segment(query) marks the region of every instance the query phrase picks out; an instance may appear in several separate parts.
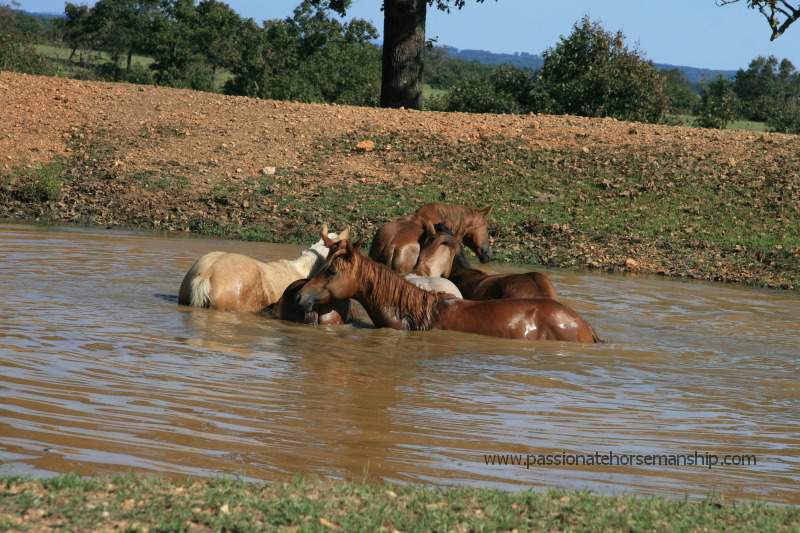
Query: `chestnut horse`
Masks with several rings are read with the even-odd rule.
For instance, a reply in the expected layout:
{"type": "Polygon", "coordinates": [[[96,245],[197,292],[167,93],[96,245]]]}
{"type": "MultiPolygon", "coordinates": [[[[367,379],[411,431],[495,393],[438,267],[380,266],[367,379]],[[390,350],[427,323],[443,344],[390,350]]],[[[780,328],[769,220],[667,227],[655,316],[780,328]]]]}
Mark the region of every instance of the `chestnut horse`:
{"type": "Polygon", "coordinates": [[[557,295],[556,289],[546,274],[535,272],[508,274],[488,274],[480,270],[471,267],[468,260],[462,251],[456,255],[448,278],[459,288],[465,298],[472,300],[482,300],[512,298],[535,298],[540,297],[556,299],[557,295]]]}
{"type": "Polygon", "coordinates": [[[179,304],[197,307],[205,307],[218,310],[258,312],[277,302],[287,286],[295,280],[307,278],[323,265],[328,251],[321,239],[309,248],[303,251],[300,257],[294,260],[279,260],[266,263],[244,255],[217,251],[208,253],[199,258],[185,275],[179,290],[179,304]]]}
{"type": "Polygon", "coordinates": [[[372,259],[388,266],[400,274],[411,272],[417,263],[423,239],[427,230],[436,224],[443,223],[450,227],[458,240],[462,240],[468,247],[474,251],[482,263],[490,261],[493,257],[490,245],[486,218],[492,208],[474,209],[463,206],[430,203],[422,206],[412,215],[391,221],[380,228],[373,239],[369,254],[372,259]]]}
{"type": "Polygon", "coordinates": [[[355,298],[366,310],[376,327],[387,327],[404,330],[421,330],[440,329],[527,340],[550,340],[588,342],[600,342],[590,326],[574,310],[552,299],[544,298],[488,300],[481,301],[460,300],[437,293],[424,291],[411,284],[385,266],[366,257],[342,234],[335,241],[324,235],[325,244],[330,248],[326,263],[320,272],[309,280],[299,293],[298,303],[307,309],[336,300],[355,298]]]}
{"type": "Polygon", "coordinates": [[[328,304],[322,304],[315,306],[311,311],[307,311],[299,306],[297,294],[303,287],[309,279],[300,279],[290,284],[286,289],[278,302],[273,308],[273,313],[275,317],[285,320],[313,325],[340,325],[348,323],[352,320],[350,304],[349,300],[334,301],[328,304]]]}

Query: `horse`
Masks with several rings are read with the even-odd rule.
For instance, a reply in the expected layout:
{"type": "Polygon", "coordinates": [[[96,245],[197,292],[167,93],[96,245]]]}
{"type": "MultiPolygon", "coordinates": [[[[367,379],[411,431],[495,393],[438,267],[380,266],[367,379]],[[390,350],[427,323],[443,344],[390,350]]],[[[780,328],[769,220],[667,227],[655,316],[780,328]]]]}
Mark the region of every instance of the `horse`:
{"type": "Polygon", "coordinates": [[[462,249],[455,257],[448,277],[459,289],[465,298],[472,300],[481,300],[519,298],[546,298],[557,299],[557,291],[547,275],[542,273],[532,271],[524,273],[506,274],[488,274],[480,270],[471,267],[462,249]]]}
{"type": "Polygon", "coordinates": [[[461,251],[461,244],[451,234],[445,233],[436,234],[428,230],[428,239],[421,251],[416,265],[412,273],[402,275],[405,279],[421,289],[434,292],[444,292],[460,299],[464,299],[456,285],[445,277],[449,275],[453,262],[453,256],[461,251]]]}
{"type": "Polygon", "coordinates": [[[295,260],[279,260],[268,262],[263,262],[245,255],[217,251],[208,253],[199,258],[186,274],[180,286],[178,300],[179,304],[228,311],[259,312],[277,302],[288,285],[299,279],[307,278],[324,264],[327,252],[323,239],[308,248],[295,260]]]}
{"type": "Polygon", "coordinates": [[[402,330],[420,330],[442,329],[500,337],[529,340],[554,340],[592,343],[600,341],[590,325],[573,310],[560,302],[549,298],[506,299],[477,301],[461,300],[439,293],[427,292],[416,287],[385,266],[362,255],[359,250],[359,242],[355,246],[342,233],[334,240],[323,233],[323,239],[329,251],[325,264],[318,274],[310,279],[298,294],[298,304],[307,309],[336,300],[355,298],[364,307],[376,327],[386,327],[402,330]]]}
{"type": "Polygon", "coordinates": [[[368,256],[376,261],[384,264],[401,274],[410,273],[417,263],[421,247],[421,241],[429,228],[436,224],[443,223],[452,229],[458,239],[463,241],[478,257],[482,263],[492,260],[493,256],[490,244],[486,219],[492,208],[475,209],[464,206],[430,203],[422,206],[413,214],[387,223],[380,228],[373,239],[368,256]]]}
{"type": "Polygon", "coordinates": [[[352,321],[351,308],[349,299],[332,302],[315,306],[311,311],[307,311],[299,306],[297,294],[307,282],[307,278],[294,281],[284,291],[280,299],[273,307],[273,315],[280,319],[312,325],[342,325],[352,321]]]}

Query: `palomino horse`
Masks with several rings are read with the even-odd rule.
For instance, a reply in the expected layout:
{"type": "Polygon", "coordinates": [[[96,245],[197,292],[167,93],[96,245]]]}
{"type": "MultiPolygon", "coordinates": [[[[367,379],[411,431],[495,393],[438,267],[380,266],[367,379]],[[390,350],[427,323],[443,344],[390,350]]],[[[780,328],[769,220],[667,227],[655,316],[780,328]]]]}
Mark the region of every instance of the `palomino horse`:
{"type": "Polygon", "coordinates": [[[185,276],[179,290],[179,303],[183,305],[212,308],[217,310],[258,312],[277,302],[288,285],[299,279],[307,278],[324,264],[327,251],[324,241],[320,240],[308,249],[304,250],[296,260],[279,260],[266,263],[244,255],[224,252],[210,252],[198,259],[185,276]]]}
{"type": "Polygon", "coordinates": [[[307,309],[317,305],[353,297],[361,303],[376,326],[405,330],[443,329],[501,337],[531,340],[550,340],[588,342],[600,342],[590,326],[574,310],[552,299],[542,298],[490,300],[479,301],[461,300],[417,288],[386,267],[362,255],[342,234],[335,240],[324,237],[329,252],[326,264],[318,274],[309,280],[299,293],[298,303],[307,309]]]}
{"type": "Polygon", "coordinates": [[[461,251],[461,244],[450,233],[441,233],[436,235],[426,243],[419,254],[419,258],[413,272],[403,275],[405,279],[421,289],[434,292],[444,292],[460,299],[464,299],[456,285],[445,277],[449,274],[453,264],[454,256],[461,251]]]}
{"type": "Polygon", "coordinates": [[[493,257],[490,245],[486,218],[492,208],[474,209],[463,206],[430,203],[422,206],[412,215],[391,221],[380,228],[372,241],[369,256],[376,261],[386,265],[401,274],[411,272],[417,263],[421,247],[420,241],[424,238],[426,231],[434,225],[442,223],[451,228],[458,240],[462,241],[475,252],[481,262],[490,261],[493,257]]]}
{"type": "Polygon", "coordinates": [[[297,294],[309,279],[301,279],[293,282],[287,287],[278,303],[273,308],[274,316],[280,319],[312,325],[341,325],[352,321],[350,300],[335,301],[328,304],[321,304],[308,311],[299,306],[297,294]]]}
{"type": "Polygon", "coordinates": [[[533,272],[510,274],[488,274],[480,270],[472,268],[462,250],[456,256],[448,277],[460,290],[465,298],[472,300],[482,300],[512,298],[535,298],[540,297],[556,299],[557,295],[556,289],[547,275],[537,272],[533,272]]]}

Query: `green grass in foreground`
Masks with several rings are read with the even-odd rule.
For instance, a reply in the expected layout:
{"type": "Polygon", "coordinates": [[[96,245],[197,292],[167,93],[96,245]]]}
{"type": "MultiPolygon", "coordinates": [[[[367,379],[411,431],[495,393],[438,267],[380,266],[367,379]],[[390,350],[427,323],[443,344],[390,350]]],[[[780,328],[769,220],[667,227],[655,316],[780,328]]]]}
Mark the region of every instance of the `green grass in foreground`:
{"type": "Polygon", "coordinates": [[[267,485],[225,480],[190,480],[171,482],[156,478],[129,476],[100,479],[66,475],[51,479],[0,478],[0,530],[38,531],[55,529],[69,531],[111,530],[124,531],[240,531],[280,530],[327,531],[621,531],[797,531],[800,526],[800,508],[754,503],[732,503],[710,499],[694,502],[656,497],[603,496],[587,492],[510,492],[471,488],[444,488],[298,480],[267,485]]]}

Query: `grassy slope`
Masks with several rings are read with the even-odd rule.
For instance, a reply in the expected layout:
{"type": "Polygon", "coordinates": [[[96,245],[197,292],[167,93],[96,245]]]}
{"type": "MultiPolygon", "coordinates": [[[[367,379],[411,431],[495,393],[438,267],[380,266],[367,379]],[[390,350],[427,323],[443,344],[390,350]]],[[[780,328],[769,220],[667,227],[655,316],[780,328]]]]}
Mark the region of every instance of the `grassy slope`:
{"type": "MultiPolygon", "coordinates": [[[[407,112],[266,102],[160,89],[114,86],[124,106],[102,100],[109,92],[96,84],[8,76],[7,83],[36,88],[37,92],[20,100],[20,107],[35,106],[58,85],[78,95],[64,106],[67,112],[84,101],[88,120],[106,121],[85,130],[74,127],[66,137],[68,153],[45,164],[0,167],[0,217],[46,221],[183,230],[223,237],[301,243],[313,239],[321,223],[353,226],[361,236],[371,236],[382,222],[413,211],[422,202],[431,201],[494,206],[490,221],[499,259],[561,267],[656,272],[666,275],[740,282],[773,287],[800,287],[800,138],[793,136],[723,132],[564,117],[521,117],[407,112]],[[376,143],[373,152],[358,152],[355,145],[367,137],[376,143]],[[265,177],[258,169],[277,162],[277,175],[265,177]],[[93,111],[102,104],[114,109],[113,115],[93,111]]],[[[55,129],[48,124],[30,133],[30,114],[20,114],[21,133],[9,129],[8,140],[28,133],[33,152],[55,129]]]]}
{"type": "Polygon", "coordinates": [[[322,482],[300,481],[269,485],[249,484],[227,480],[169,482],[153,478],[123,477],[108,479],[87,479],[69,475],[47,480],[0,479],[0,530],[50,530],[54,528],[69,531],[111,530],[124,531],[254,531],[258,530],[351,531],[685,531],[797,531],[800,526],[800,509],[755,503],[728,503],[711,500],[698,502],[624,496],[602,496],[586,492],[524,492],[510,493],[487,489],[376,485],[344,482],[322,482]]]}

